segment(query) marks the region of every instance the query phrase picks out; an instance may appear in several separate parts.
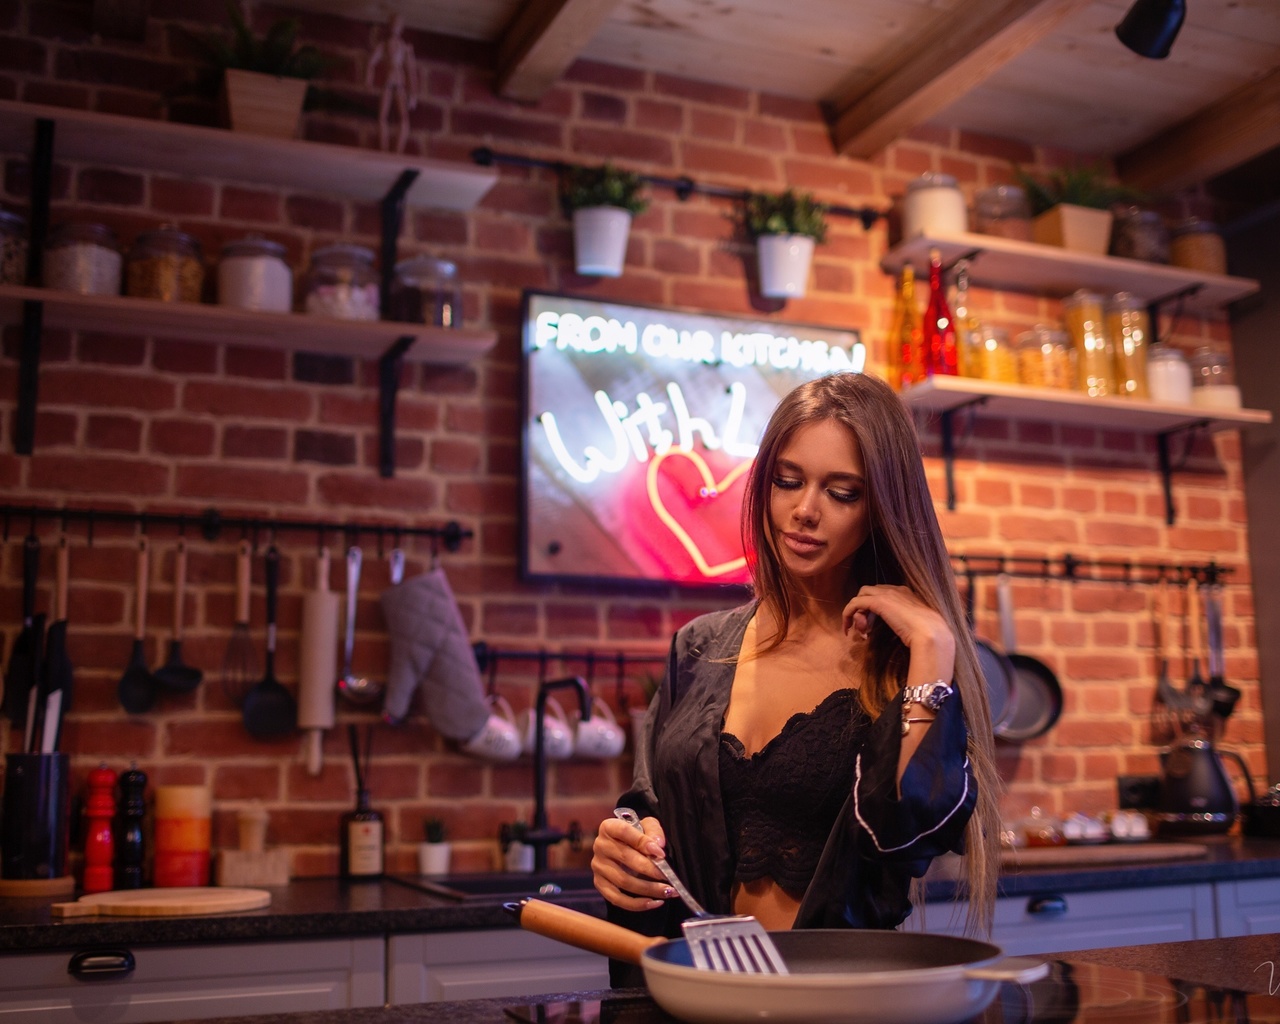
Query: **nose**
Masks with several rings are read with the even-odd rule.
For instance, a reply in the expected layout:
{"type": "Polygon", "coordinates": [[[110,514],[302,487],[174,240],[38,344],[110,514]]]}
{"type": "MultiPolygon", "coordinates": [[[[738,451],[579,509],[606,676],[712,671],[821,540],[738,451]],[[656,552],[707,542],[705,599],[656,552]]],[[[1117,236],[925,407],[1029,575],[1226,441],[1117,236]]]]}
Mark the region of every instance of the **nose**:
{"type": "Polygon", "coordinates": [[[793,519],[804,525],[814,525],[818,519],[816,496],[807,489],[801,491],[792,512],[793,519]]]}

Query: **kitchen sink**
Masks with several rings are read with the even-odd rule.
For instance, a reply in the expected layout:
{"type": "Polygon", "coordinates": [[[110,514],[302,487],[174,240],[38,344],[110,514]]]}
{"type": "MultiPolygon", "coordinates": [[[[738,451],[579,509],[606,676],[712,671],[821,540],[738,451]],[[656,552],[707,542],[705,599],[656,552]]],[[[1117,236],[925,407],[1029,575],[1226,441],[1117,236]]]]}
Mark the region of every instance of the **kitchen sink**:
{"type": "Polygon", "coordinates": [[[548,870],[540,872],[462,873],[434,876],[394,876],[394,881],[427,893],[462,902],[518,900],[527,897],[537,897],[546,899],[583,897],[596,894],[590,870],[548,870]]]}

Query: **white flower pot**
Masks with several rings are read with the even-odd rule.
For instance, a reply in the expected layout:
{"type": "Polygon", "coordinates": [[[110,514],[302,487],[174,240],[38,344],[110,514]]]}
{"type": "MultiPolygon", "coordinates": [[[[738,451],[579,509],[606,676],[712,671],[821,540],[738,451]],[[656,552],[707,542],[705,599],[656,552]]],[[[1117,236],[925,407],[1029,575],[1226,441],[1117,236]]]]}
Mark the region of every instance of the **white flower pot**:
{"type": "Polygon", "coordinates": [[[632,216],[627,210],[617,207],[603,206],[579,208],[573,212],[576,268],[580,275],[617,277],[622,274],[632,216]]]}
{"type": "Polygon", "coordinates": [[[419,875],[440,875],[447,874],[449,870],[451,857],[451,844],[447,842],[422,842],[417,845],[419,875]]]}
{"type": "Polygon", "coordinates": [[[304,101],[309,83],[302,79],[282,77],[237,69],[224,69],[224,98],[229,125],[232,130],[254,134],[282,138],[296,137],[304,101]]]}
{"type": "Polygon", "coordinates": [[[1071,204],[1060,204],[1036,217],[1033,222],[1033,238],[1036,243],[1061,247],[1069,250],[1099,255],[1107,255],[1113,217],[1110,211],[1082,207],[1071,204]]]}
{"type": "Polygon", "coordinates": [[[770,298],[782,298],[803,297],[805,293],[815,244],[812,237],[804,235],[762,235],[757,240],[757,248],[761,295],[770,298]]]}

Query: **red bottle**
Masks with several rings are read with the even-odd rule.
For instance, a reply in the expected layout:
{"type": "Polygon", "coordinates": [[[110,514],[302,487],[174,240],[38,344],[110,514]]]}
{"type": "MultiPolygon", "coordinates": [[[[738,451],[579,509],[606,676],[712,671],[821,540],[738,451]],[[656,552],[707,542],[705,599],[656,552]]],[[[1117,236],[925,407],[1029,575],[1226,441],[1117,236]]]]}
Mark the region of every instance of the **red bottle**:
{"type": "Polygon", "coordinates": [[[113,871],[114,849],[113,823],[116,807],[114,792],[117,776],[115,771],[101,764],[88,774],[85,814],[84,892],[91,893],[110,891],[113,887],[113,871]]]}
{"type": "Polygon", "coordinates": [[[923,324],[924,371],[926,375],[958,375],[958,357],[955,325],[943,285],[941,259],[939,249],[930,249],[930,292],[923,324]]]}

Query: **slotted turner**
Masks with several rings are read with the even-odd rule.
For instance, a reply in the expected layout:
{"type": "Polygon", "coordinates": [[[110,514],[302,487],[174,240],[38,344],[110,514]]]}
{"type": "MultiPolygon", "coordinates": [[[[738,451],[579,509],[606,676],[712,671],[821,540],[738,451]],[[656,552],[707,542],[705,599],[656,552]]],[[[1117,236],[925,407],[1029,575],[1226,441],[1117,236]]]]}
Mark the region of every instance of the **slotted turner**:
{"type": "MultiPolygon", "coordinates": [[[[712,971],[755,974],[789,974],[789,970],[775,944],[758,920],[749,916],[726,916],[709,914],[693,896],[664,857],[657,857],[654,863],[695,917],[682,923],[682,928],[695,968],[712,971]]],[[[619,807],[614,809],[614,815],[638,831],[644,832],[639,817],[631,808],[619,807]]]]}

